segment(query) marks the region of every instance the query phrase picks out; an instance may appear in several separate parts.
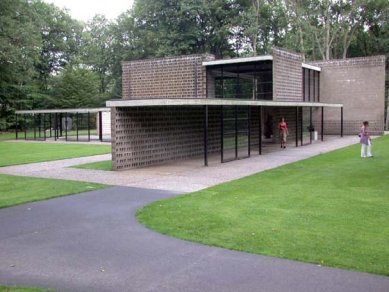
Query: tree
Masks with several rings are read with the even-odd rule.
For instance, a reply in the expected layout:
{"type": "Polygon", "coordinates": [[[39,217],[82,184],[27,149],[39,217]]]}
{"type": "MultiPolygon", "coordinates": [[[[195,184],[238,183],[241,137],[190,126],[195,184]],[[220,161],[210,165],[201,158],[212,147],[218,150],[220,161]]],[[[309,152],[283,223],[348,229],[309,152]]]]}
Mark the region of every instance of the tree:
{"type": "Polygon", "coordinates": [[[35,15],[30,11],[28,2],[23,0],[2,0],[0,3],[0,122],[3,128],[8,125],[9,119],[14,109],[22,107],[21,101],[26,97],[26,85],[34,78],[34,62],[39,58],[39,52],[40,36],[36,33],[37,29],[33,20],[35,15]]]}
{"type": "Polygon", "coordinates": [[[104,101],[99,94],[99,79],[95,72],[93,72],[88,69],[77,66],[68,65],[66,68],[61,71],[59,75],[54,78],[52,93],[54,100],[54,106],[61,108],[71,108],[94,107],[103,105],[104,101]]]}

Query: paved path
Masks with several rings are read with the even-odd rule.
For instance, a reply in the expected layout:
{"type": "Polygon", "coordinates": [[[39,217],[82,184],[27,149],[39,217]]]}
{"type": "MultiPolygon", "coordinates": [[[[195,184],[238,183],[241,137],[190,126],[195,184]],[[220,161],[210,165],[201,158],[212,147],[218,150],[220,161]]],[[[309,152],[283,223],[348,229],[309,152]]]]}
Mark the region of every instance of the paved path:
{"type": "Polygon", "coordinates": [[[317,142],[311,145],[300,147],[290,147],[284,150],[277,148],[265,147],[263,155],[253,154],[251,158],[221,164],[219,155],[210,156],[209,167],[204,167],[202,158],[193,159],[140,169],[115,172],[69,168],[69,166],[110,159],[110,155],[101,155],[89,157],[47,162],[5,167],[0,167],[0,173],[27,176],[64,179],[103,183],[113,185],[168,190],[182,192],[189,192],[199,190],[217,184],[253,174],[259,172],[320,154],[359,142],[356,136],[345,136],[344,138],[334,137],[327,137],[325,142],[317,142]]]}
{"type": "Polygon", "coordinates": [[[218,291],[264,291],[268,292],[285,291],[339,291],[344,292],[389,291],[389,278],[363,273],[359,273],[268,257],[226,250],[183,241],[152,232],[136,222],[134,215],[136,209],[152,201],[177,195],[177,193],[124,187],[115,187],[107,189],[13,207],[0,210],[0,283],[51,288],[60,291],[159,291],[205,291],[209,292],[218,291]]]}

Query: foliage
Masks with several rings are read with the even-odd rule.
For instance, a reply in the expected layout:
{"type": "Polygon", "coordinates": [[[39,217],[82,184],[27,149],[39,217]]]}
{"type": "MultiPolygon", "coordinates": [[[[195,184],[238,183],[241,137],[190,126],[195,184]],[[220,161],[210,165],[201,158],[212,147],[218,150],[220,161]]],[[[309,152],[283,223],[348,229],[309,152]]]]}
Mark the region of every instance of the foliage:
{"type": "Polygon", "coordinates": [[[9,127],[13,122],[14,109],[27,109],[102,105],[106,99],[121,97],[121,61],[184,54],[213,53],[217,58],[269,53],[274,45],[302,53],[306,59],[329,59],[384,54],[389,55],[389,41],[388,30],[389,2],[385,0],[218,0],[211,1],[199,0],[136,0],[131,10],[125,11],[115,20],[109,20],[99,14],[86,23],[72,19],[67,11],[39,0],[2,0],[0,7],[0,129],[9,127]]]}
{"type": "Polygon", "coordinates": [[[2,286],[1,284],[0,288],[0,292],[53,292],[53,290],[44,289],[36,288],[26,288],[11,286],[2,286]]]}
{"type": "Polygon", "coordinates": [[[111,147],[108,145],[92,145],[70,144],[35,143],[11,142],[0,142],[0,153],[7,153],[7,155],[0,155],[0,166],[6,166],[20,164],[49,161],[72,158],[95,155],[106,154],[111,152],[111,147]]]}
{"type": "Polygon", "coordinates": [[[373,140],[375,157],[370,159],[361,159],[358,154],[360,145],[356,145],[223,184],[190,194],[154,203],[139,210],[137,216],[141,223],[152,229],[175,237],[231,249],[303,261],[323,265],[381,274],[389,275],[389,229],[387,225],[389,218],[388,206],[389,202],[389,165],[387,161],[389,157],[388,136],[373,140]]]}

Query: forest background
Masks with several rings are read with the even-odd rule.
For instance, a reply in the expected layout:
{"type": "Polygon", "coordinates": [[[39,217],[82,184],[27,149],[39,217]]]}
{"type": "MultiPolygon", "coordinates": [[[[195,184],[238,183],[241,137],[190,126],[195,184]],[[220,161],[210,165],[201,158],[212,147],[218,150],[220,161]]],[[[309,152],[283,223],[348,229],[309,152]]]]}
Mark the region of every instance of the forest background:
{"type": "Polygon", "coordinates": [[[219,58],[250,56],[270,53],[272,47],[276,46],[302,53],[305,60],[326,60],[377,55],[386,55],[388,65],[389,49],[389,1],[383,0],[135,0],[133,7],[110,22],[104,15],[97,15],[87,23],[72,18],[68,11],[39,0],[0,0],[0,130],[12,128],[15,109],[30,109],[94,107],[104,106],[106,100],[121,98],[121,61],[186,54],[210,53],[219,58]]]}

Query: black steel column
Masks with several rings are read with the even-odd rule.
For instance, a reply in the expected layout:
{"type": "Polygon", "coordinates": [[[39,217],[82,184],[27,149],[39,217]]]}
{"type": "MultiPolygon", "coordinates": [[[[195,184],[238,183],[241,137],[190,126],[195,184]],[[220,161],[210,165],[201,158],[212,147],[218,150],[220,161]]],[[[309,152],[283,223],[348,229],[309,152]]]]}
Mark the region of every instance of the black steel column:
{"type": "Polygon", "coordinates": [[[207,166],[208,166],[208,113],[208,107],[206,104],[204,107],[204,165],[207,166]]]}
{"type": "Polygon", "coordinates": [[[90,142],[90,112],[88,111],[87,115],[87,119],[88,133],[88,142],[90,142]]]}
{"type": "Polygon", "coordinates": [[[16,140],[18,140],[18,120],[16,112],[15,114],[15,130],[16,140]]]}
{"type": "Polygon", "coordinates": [[[296,118],[295,116],[296,120],[296,126],[295,124],[296,128],[295,126],[296,130],[296,134],[295,141],[296,139],[295,143],[297,148],[298,146],[298,115],[299,111],[297,106],[296,108],[296,114],[295,112],[296,118]]]}
{"type": "Polygon", "coordinates": [[[310,134],[310,144],[312,144],[312,136],[313,132],[312,129],[313,131],[312,118],[312,107],[310,107],[310,130],[309,128],[310,134]]]}
{"type": "Polygon", "coordinates": [[[318,100],[316,101],[320,102],[320,72],[318,72],[318,77],[317,75],[318,79],[318,86],[317,91],[318,97],[317,95],[318,100]]]}
{"type": "Polygon", "coordinates": [[[304,119],[303,113],[303,109],[301,106],[301,117],[300,130],[301,134],[300,132],[301,142],[301,146],[303,146],[303,117],[304,119]]]}
{"type": "Polygon", "coordinates": [[[42,114],[38,114],[38,128],[39,138],[41,138],[41,126],[42,118],[42,114]]]}
{"type": "Polygon", "coordinates": [[[235,106],[235,159],[239,158],[238,157],[238,106],[235,106]]]}
{"type": "Polygon", "coordinates": [[[43,112],[43,140],[44,138],[46,142],[46,116],[43,112]]]}
{"type": "Polygon", "coordinates": [[[250,158],[251,154],[251,124],[250,126],[251,122],[251,108],[252,107],[248,106],[248,155],[250,158]]]}
{"type": "Polygon", "coordinates": [[[24,114],[24,135],[25,133],[24,137],[25,135],[25,141],[27,138],[27,123],[26,114],[24,114]]]}
{"type": "Polygon", "coordinates": [[[68,123],[68,115],[69,114],[65,113],[65,141],[67,141],[67,137],[68,123]]]}
{"type": "Polygon", "coordinates": [[[263,154],[262,153],[262,106],[259,106],[259,155],[263,154]]]}
{"type": "Polygon", "coordinates": [[[98,112],[99,122],[99,140],[101,141],[103,140],[102,125],[102,112],[100,111],[98,112]]]}
{"type": "Polygon", "coordinates": [[[321,141],[325,140],[324,139],[324,107],[322,107],[321,110],[321,141]]]}
{"type": "Polygon", "coordinates": [[[341,108],[341,137],[343,137],[343,126],[344,128],[343,121],[344,121],[343,114],[343,105],[341,108]]]}
{"type": "Polygon", "coordinates": [[[223,106],[221,106],[220,118],[221,134],[221,163],[223,163],[224,157],[224,138],[223,140],[224,134],[224,115],[223,110],[224,112],[223,106]]]}
{"type": "Polygon", "coordinates": [[[76,140],[79,141],[79,125],[78,127],[79,123],[79,114],[77,111],[76,116],[76,140]]]}
{"type": "Polygon", "coordinates": [[[36,140],[36,121],[35,114],[33,114],[33,118],[34,132],[34,140],[36,140]]]}
{"type": "Polygon", "coordinates": [[[222,90],[222,94],[221,98],[224,98],[224,74],[223,65],[221,65],[221,82],[222,90]]]}
{"type": "Polygon", "coordinates": [[[55,120],[54,123],[54,135],[55,141],[57,141],[58,135],[58,115],[56,112],[54,115],[55,120]]]}
{"type": "Polygon", "coordinates": [[[49,113],[49,117],[50,123],[49,124],[50,138],[52,138],[52,113],[49,113]]]}

